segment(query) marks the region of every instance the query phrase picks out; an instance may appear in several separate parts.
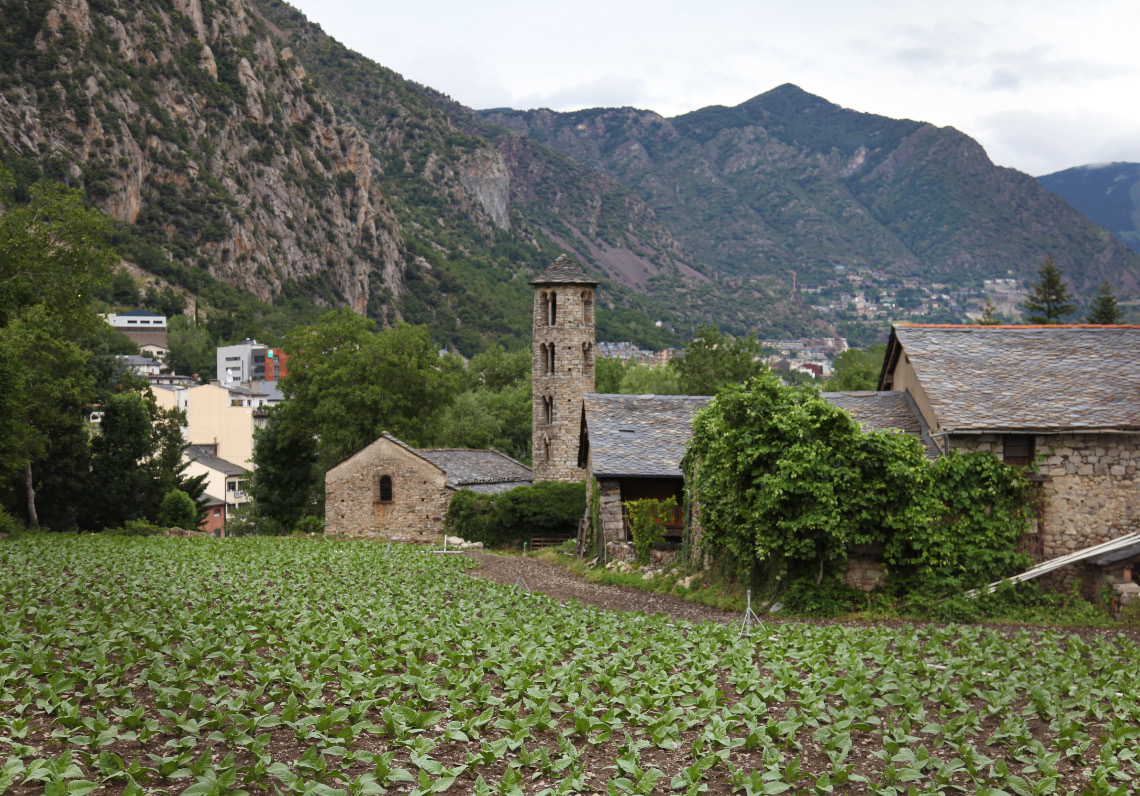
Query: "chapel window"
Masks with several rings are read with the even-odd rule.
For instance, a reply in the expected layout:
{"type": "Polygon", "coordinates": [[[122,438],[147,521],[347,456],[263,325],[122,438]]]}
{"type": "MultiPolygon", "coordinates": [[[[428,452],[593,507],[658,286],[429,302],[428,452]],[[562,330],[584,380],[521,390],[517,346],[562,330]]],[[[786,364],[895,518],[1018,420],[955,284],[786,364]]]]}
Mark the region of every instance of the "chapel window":
{"type": "Polygon", "coordinates": [[[377,481],[376,502],[383,503],[388,503],[393,501],[393,488],[391,476],[386,475],[380,475],[377,481]]]}

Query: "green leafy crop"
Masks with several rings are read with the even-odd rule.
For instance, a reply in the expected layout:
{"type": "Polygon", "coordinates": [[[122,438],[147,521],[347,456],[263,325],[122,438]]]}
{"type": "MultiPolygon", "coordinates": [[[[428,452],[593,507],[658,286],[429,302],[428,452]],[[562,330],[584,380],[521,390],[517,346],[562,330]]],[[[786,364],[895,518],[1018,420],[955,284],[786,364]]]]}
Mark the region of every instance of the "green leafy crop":
{"type": "Polygon", "coordinates": [[[257,537],[227,540],[55,535],[12,538],[0,543],[0,793],[143,793],[460,794],[871,793],[1128,793],[1136,779],[1140,713],[1134,694],[1140,661],[1135,642],[1122,636],[948,626],[855,627],[783,623],[742,638],[730,624],[693,624],[530,596],[467,573],[471,560],[398,545],[257,537]]]}

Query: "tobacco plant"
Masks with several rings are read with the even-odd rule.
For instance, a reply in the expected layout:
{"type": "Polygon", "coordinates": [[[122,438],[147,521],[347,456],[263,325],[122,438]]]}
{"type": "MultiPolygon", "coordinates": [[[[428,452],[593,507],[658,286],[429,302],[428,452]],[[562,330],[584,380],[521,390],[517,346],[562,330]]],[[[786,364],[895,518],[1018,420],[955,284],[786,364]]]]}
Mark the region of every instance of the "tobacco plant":
{"type": "Polygon", "coordinates": [[[0,541],[0,794],[166,793],[289,793],[340,796],[449,793],[512,794],[890,793],[1125,794],[1139,777],[1140,710],[1134,696],[1140,661],[1135,643],[1124,636],[953,626],[768,625],[751,637],[741,637],[733,624],[671,622],[666,617],[608,611],[519,592],[470,575],[471,560],[411,548],[359,542],[257,538],[229,540],[57,536],[0,541]]]}

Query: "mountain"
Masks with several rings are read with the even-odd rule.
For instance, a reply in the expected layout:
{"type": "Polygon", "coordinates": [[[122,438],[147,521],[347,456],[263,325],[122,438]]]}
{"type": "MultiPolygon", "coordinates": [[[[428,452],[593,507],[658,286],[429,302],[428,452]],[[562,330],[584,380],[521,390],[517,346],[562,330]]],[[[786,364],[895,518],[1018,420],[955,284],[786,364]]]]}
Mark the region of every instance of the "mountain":
{"type": "Polygon", "coordinates": [[[849,110],[790,85],[783,85],[732,108],[714,106],[672,118],[629,108],[607,108],[565,113],[495,109],[480,112],[486,121],[530,137],[612,176],[643,198],[686,248],[718,271],[744,276],[785,274],[795,269],[803,279],[823,280],[837,265],[873,267],[892,274],[962,285],[1009,273],[1030,278],[1049,255],[1060,265],[1078,291],[1088,293],[1110,275],[1130,293],[1140,292],[1140,259],[1022,172],[994,166],[979,144],[957,130],[849,110]]]}
{"type": "Polygon", "coordinates": [[[788,279],[822,282],[839,264],[969,286],[990,275],[1031,275],[1050,253],[1081,291],[1111,275],[1123,298],[1137,293],[1140,258],[1023,174],[993,167],[977,144],[957,131],[846,110],[787,85],[734,108],[712,107],[671,119],[629,108],[577,112],[471,110],[345,48],[281,0],[0,0],[0,159],[16,178],[17,199],[36,178],[48,177],[85,190],[93,203],[116,220],[115,245],[133,270],[194,298],[222,342],[312,319],[323,307],[347,305],[387,325],[401,319],[429,325],[438,341],[470,355],[495,342],[514,347],[529,341],[532,291],[526,281],[565,250],[601,279],[598,336],[658,347],[681,342],[702,322],[779,337],[834,332],[836,319],[822,317],[788,279]]]}
{"type": "Polygon", "coordinates": [[[470,354],[493,342],[521,345],[529,336],[531,289],[525,281],[566,249],[599,271],[608,290],[598,318],[601,329],[658,346],[679,340],[653,321],[694,327],[697,310],[673,310],[671,298],[649,296],[644,288],[655,276],[698,294],[710,280],[686,264],[678,246],[643,203],[608,177],[579,167],[553,151],[531,157],[537,173],[556,172],[562,201],[545,202],[543,217],[533,222],[512,205],[505,153],[521,164],[536,147],[517,135],[494,142],[462,130],[450,117],[454,103],[344,49],[284,3],[237,0],[4,0],[0,17],[0,159],[16,175],[19,191],[41,176],[84,189],[95,204],[119,222],[115,244],[128,263],[205,301],[207,311],[268,314],[261,304],[250,310],[233,289],[279,305],[349,306],[386,324],[401,319],[429,323],[440,340],[470,354]]]}
{"type": "Polygon", "coordinates": [[[1134,251],[1140,253],[1140,163],[1118,162],[1080,166],[1038,177],[1040,184],[1061,197],[1086,216],[1114,234],[1134,251]]]}

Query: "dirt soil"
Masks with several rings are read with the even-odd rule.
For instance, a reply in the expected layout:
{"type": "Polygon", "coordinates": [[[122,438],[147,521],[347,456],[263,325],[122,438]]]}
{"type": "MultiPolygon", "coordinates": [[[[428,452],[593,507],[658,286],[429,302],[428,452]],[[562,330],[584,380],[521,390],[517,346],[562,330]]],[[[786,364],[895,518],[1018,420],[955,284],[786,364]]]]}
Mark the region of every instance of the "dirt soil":
{"type": "Polygon", "coordinates": [[[740,622],[740,613],[728,613],[712,607],[683,600],[675,596],[625,587],[591,583],[559,566],[547,561],[517,556],[505,556],[469,551],[467,555],[483,565],[469,574],[505,584],[514,584],[521,575],[532,592],[540,592],[564,602],[571,599],[610,610],[645,612],[648,616],[659,613],[675,619],[692,622],[711,621],[725,623],[740,622]]]}
{"type": "MultiPolygon", "coordinates": [[[[591,583],[551,562],[518,556],[504,556],[473,551],[464,554],[479,562],[482,568],[469,571],[471,575],[510,585],[515,583],[521,574],[531,591],[544,593],[562,602],[572,599],[604,609],[641,612],[650,615],[660,613],[673,619],[692,622],[711,621],[726,624],[741,623],[743,612],[729,612],[669,595],[627,587],[591,583]]],[[[843,624],[849,626],[913,626],[927,623],[911,620],[798,619],[773,616],[760,611],[760,620],[774,624],[792,622],[815,624],[843,624]]],[[[1087,627],[1064,628],[1063,632],[1084,638],[1120,634],[1140,644],[1140,629],[1116,626],[1107,628],[1087,627]]],[[[1024,629],[1026,625],[990,625],[996,629],[1012,634],[1024,629]]]]}

